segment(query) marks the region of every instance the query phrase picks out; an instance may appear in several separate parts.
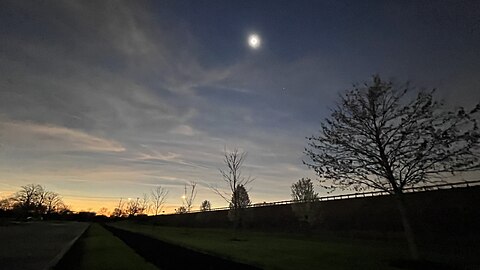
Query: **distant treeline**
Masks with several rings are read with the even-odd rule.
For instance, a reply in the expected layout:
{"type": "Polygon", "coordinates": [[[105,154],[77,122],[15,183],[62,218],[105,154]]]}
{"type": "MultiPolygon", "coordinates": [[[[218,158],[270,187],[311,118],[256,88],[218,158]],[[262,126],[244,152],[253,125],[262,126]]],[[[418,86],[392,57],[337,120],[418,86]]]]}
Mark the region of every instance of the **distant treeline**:
{"type": "Polygon", "coordinates": [[[69,208],[63,201],[61,197],[58,193],[46,189],[42,186],[35,183],[20,187],[22,188],[11,196],[0,200],[0,218],[6,218],[26,221],[33,220],[69,220],[82,221],[105,220],[106,217],[98,217],[94,212],[72,212],[69,208]]]}
{"type": "Polygon", "coordinates": [[[66,215],[72,212],[67,207],[58,193],[46,189],[42,186],[37,184],[30,184],[21,187],[21,189],[9,197],[0,200],[0,215],[5,216],[20,218],[41,219],[45,217],[66,215]]]}

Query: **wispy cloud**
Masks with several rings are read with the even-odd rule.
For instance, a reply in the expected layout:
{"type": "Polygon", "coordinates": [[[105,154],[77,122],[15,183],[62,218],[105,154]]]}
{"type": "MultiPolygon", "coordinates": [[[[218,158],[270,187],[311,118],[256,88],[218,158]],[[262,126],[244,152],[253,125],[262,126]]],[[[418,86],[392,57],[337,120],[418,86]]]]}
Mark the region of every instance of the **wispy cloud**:
{"type": "Polygon", "coordinates": [[[183,135],[188,136],[192,136],[196,134],[198,132],[191,127],[192,126],[186,125],[179,125],[171,130],[172,133],[175,134],[183,135]]]}
{"type": "Polygon", "coordinates": [[[126,149],[118,142],[104,138],[85,133],[85,132],[64,127],[47,124],[43,125],[30,122],[8,121],[6,122],[0,122],[0,127],[3,131],[5,143],[12,147],[17,147],[28,146],[29,148],[40,149],[47,151],[61,150],[62,151],[89,151],[112,152],[122,152],[126,149]]]}

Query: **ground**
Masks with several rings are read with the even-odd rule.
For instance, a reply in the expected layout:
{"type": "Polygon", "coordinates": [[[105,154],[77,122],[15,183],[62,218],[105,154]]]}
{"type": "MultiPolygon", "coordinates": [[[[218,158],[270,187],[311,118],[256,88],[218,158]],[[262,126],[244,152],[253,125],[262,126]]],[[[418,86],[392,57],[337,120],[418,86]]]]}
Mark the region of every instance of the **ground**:
{"type": "Polygon", "coordinates": [[[233,260],[257,266],[263,269],[397,269],[389,266],[391,261],[407,257],[407,249],[403,243],[390,243],[379,241],[368,241],[345,239],[339,239],[277,233],[251,232],[234,233],[230,230],[220,229],[207,229],[179,228],[142,225],[127,223],[121,223],[114,226],[141,233],[172,243],[233,260]]]}
{"type": "Polygon", "coordinates": [[[263,269],[394,269],[478,269],[478,261],[468,261],[457,255],[464,249],[458,248],[446,250],[437,248],[435,243],[430,246],[421,246],[422,254],[427,261],[412,264],[409,260],[408,249],[403,238],[394,238],[387,240],[360,239],[349,237],[338,237],[328,234],[314,236],[302,234],[262,232],[254,232],[250,231],[236,232],[226,229],[179,228],[136,224],[129,222],[114,223],[114,226],[149,236],[167,242],[239,262],[256,266],[263,269]]]}
{"type": "Polygon", "coordinates": [[[0,225],[0,268],[12,270],[19,269],[25,270],[36,269],[45,269],[52,266],[73,240],[81,234],[87,227],[88,223],[72,222],[13,222],[0,225]]]}
{"type": "Polygon", "coordinates": [[[206,266],[210,265],[210,269],[243,269],[248,265],[262,269],[393,269],[478,269],[478,261],[469,261],[451,255],[460,252],[452,252],[452,248],[448,250],[422,247],[423,255],[430,261],[426,264],[413,265],[409,262],[406,244],[402,239],[380,240],[338,237],[330,234],[314,235],[271,232],[235,231],[228,229],[210,229],[165,227],[124,221],[115,223],[109,223],[107,227],[94,223],[85,231],[89,224],[76,222],[37,222],[11,223],[6,226],[0,226],[0,269],[46,269],[53,266],[69,247],[71,248],[55,267],[55,269],[137,269],[153,270],[158,269],[183,269],[192,264],[206,266]],[[79,235],[83,235],[74,245],[70,245],[79,235]]]}
{"type": "Polygon", "coordinates": [[[120,270],[126,270],[130,269],[141,270],[157,270],[155,266],[147,262],[133,250],[123,242],[100,225],[93,223],[83,236],[66,255],[55,268],[57,270],[63,269],[68,270],[90,270],[88,269],[103,270],[111,269],[120,270]]]}

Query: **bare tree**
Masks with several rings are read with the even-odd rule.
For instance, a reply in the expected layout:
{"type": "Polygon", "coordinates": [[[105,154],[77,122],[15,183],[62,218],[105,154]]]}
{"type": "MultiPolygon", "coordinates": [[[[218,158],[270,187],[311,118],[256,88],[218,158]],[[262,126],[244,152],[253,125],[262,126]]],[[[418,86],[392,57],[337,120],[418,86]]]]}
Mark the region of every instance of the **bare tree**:
{"type": "MultiPolygon", "coordinates": [[[[243,163],[247,155],[247,152],[241,152],[236,148],[230,152],[225,149],[224,156],[224,163],[228,169],[219,169],[222,176],[223,180],[227,185],[230,192],[224,192],[217,187],[212,185],[211,189],[228,203],[230,204],[232,202],[231,197],[234,193],[238,186],[243,186],[245,187],[253,181],[254,179],[249,176],[244,178],[242,171],[243,163]]],[[[238,208],[235,205],[234,208],[238,208]]]]}
{"type": "Polygon", "coordinates": [[[61,214],[65,214],[72,211],[69,209],[72,207],[66,204],[63,201],[61,202],[60,203],[56,205],[55,209],[55,213],[61,214]]]}
{"type": "Polygon", "coordinates": [[[117,206],[113,211],[111,215],[114,217],[123,217],[125,214],[125,209],[124,211],[125,205],[125,201],[124,203],[123,198],[120,198],[119,202],[117,206]]]}
{"type": "Polygon", "coordinates": [[[15,202],[13,198],[9,197],[5,198],[0,200],[0,210],[5,211],[12,210],[14,206],[15,202]]]}
{"type": "Polygon", "coordinates": [[[192,208],[194,201],[196,197],[197,193],[196,187],[197,183],[193,181],[191,181],[188,185],[188,188],[186,183],[185,185],[184,188],[184,195],[182,196],[183,204],[183,205],[186,210],[186,212],[190,212],[192,208]]]}
{"type": "Polygon", "coordinates": [[[151,197],[153,210],[155,215],[158,215],[161,211],[165,203],[167,195],[168,195],[168,190],[160,186],[157,186],[156,188],[151,191],[151,197]]]}
{"type": "Polygon", "coordinates": [[[150,212],[151,202],[150,204],[150,199],[148,195],[149,194],[144,193],[140,202],[140,213],[143,214],[147,214],[150,212]]]}
{"type": "Polygon", "coordinates": [[[474,117],[480,110],[480,104],[470,111],[460,108],[454,112],[444,110],[441,103],[434,101],[433,96],[434,91],[428,92],[421,91],[413,100],[405,101],[407,92],[411,89],[408,84],[399,89],[391,82],[382,81],[379,76],[374,76],[372,83],[358,86],[342,95],[339,103],[322,125],[321,135],[309,137],[308,147],[304,150],[309,160],[304,162],[321,177],[321,182],[331,181],[331,188],[352,188],[356,190],[371,188],[389,192],[395,196],[411,254],[414,259],[419,258],[414,236],[405,206],[403,193],[406,188],[440,180],[446,172],[465,171],[479,168],[479,136],[477,121],[474,117]]]}
{"type": "Polygon", "coordinates": [[[313,202],[317,200],[318,198],[318,194],[314,190],[313,182],[308,178],[303,178],[294,183],[291,187],[291,192],[292,199],[296,202],[313,202]]]}
{"type": "Polygon", "coordinates": [[[34,214],[41,214],[43,211],[42,207],[43,203],[45,190],[41,185],[35,184],[30,184],[25,186],[22,186],[20,191],[16,192],[13,197],[15,201],[15,207],[22,212],[23,215],[34,214]]]}
{"type": "Polygon", "coordinates": [[[48,191],[46,191],[43,196],[44,200],[46,214],[50,214],[59,210],[64,206],[62,199],[59,194],[54,192],[48,191]]]}
{"type": "Polygon", "coordinates": [[[240,195],[240,192],[236,192],[240,186],[246,190],[247,185],[251,183],[254,179],[250,177],[245,177],[242,173],[243,163],[247,155],[246,152],[241,152],[236,148],[230,152],[225,149],[224,154],[224,162],[227,168],[225,169],[219,169],[220,172],[224,181],[227,185],[229,189],[230,193],[224,192],[216,187],[211,187],[213,191],[224,199],[231,207],[231,212],[234,213],[233,216],[237,217],[235,223],[235,228],[237,228],[240,224],[242,214],[239,195],[240,195]]]}
{"type": "Polygon", "coordinates": [[[141,203],[140,198],[137,197],[136,199],[130,199],[129,197],[125,210],[127,215],[129,216],[133,216],[144,213],[143,212],[143,211],[141,203]]]}
{"type": "Polygon", "coordinates": [[[43,192],[43,187],[39,185],[35,184],[28,184],[30,185],[23,186],[22,185],[21,190],[15,193],[14,197],[17,202],[27,206],[34,205],[35,205],[38,200],[43,192]]]}
{"type": "Polygon", "coordinates": [[[57,213],[61,211],[66,207],[63,202],[62,199],[58,193],[46,190],[45,188],[40,185],[36,184],[29,184],[21,187],[21,189],[12,196],[11,200],[13,203],[12,208],[17,211],[20,215],[24,216],[33,215],[41,215],[46,214],[57,213]]]}
{"type": "Polygon", "coordinates": [[[187,208],[185,206],[181,206],[177,209],[175,209],[175,213],[178,214],[183,214],[188,213],[187,208]]]}
{"type": "Polygon", "coordinates": [[[108,208],[104,207],[103,207],[98,210],[97,215],[100,215],[107,216],[108,212],[108,208]]]}
{"type": "Polygon", "coordinates": [[[210,201],[206,200],[205,200],[201,203],[200,210],[201,212],[210,211],[211,209],[211,205],[210,201]]]}
{"type": "Polygon", "coordinates": [[[294,183],[291,187],[291,194],[292,198],[295,203],[291,205],[293,211],[301,223],[305,223],[310,226],[312,226],[316,220],[317,208],[315,202],[318,201],[318,194],[314,190],[313,182],[308,178],[303,178],[294,183]]]}

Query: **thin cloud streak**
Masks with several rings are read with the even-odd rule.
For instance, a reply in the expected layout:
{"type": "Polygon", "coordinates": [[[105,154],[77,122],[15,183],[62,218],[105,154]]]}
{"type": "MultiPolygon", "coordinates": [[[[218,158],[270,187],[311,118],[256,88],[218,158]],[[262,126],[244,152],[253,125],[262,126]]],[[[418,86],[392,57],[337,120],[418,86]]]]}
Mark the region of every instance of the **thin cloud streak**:
{"type": "Polygon", "coordinates": [[[126,150],[119,142],[91,135],[84,132],[50,124],[42,125],[29,122],[11,121],[0,122],[0,128],[4,130],[4,140],[9,146],[22,147],[22,145],[28,145],[37,149],[41,149],[44,151],[55,151],[56,148],[64,151],[74,150],[79,151],[122,152],[126,150]]]}

